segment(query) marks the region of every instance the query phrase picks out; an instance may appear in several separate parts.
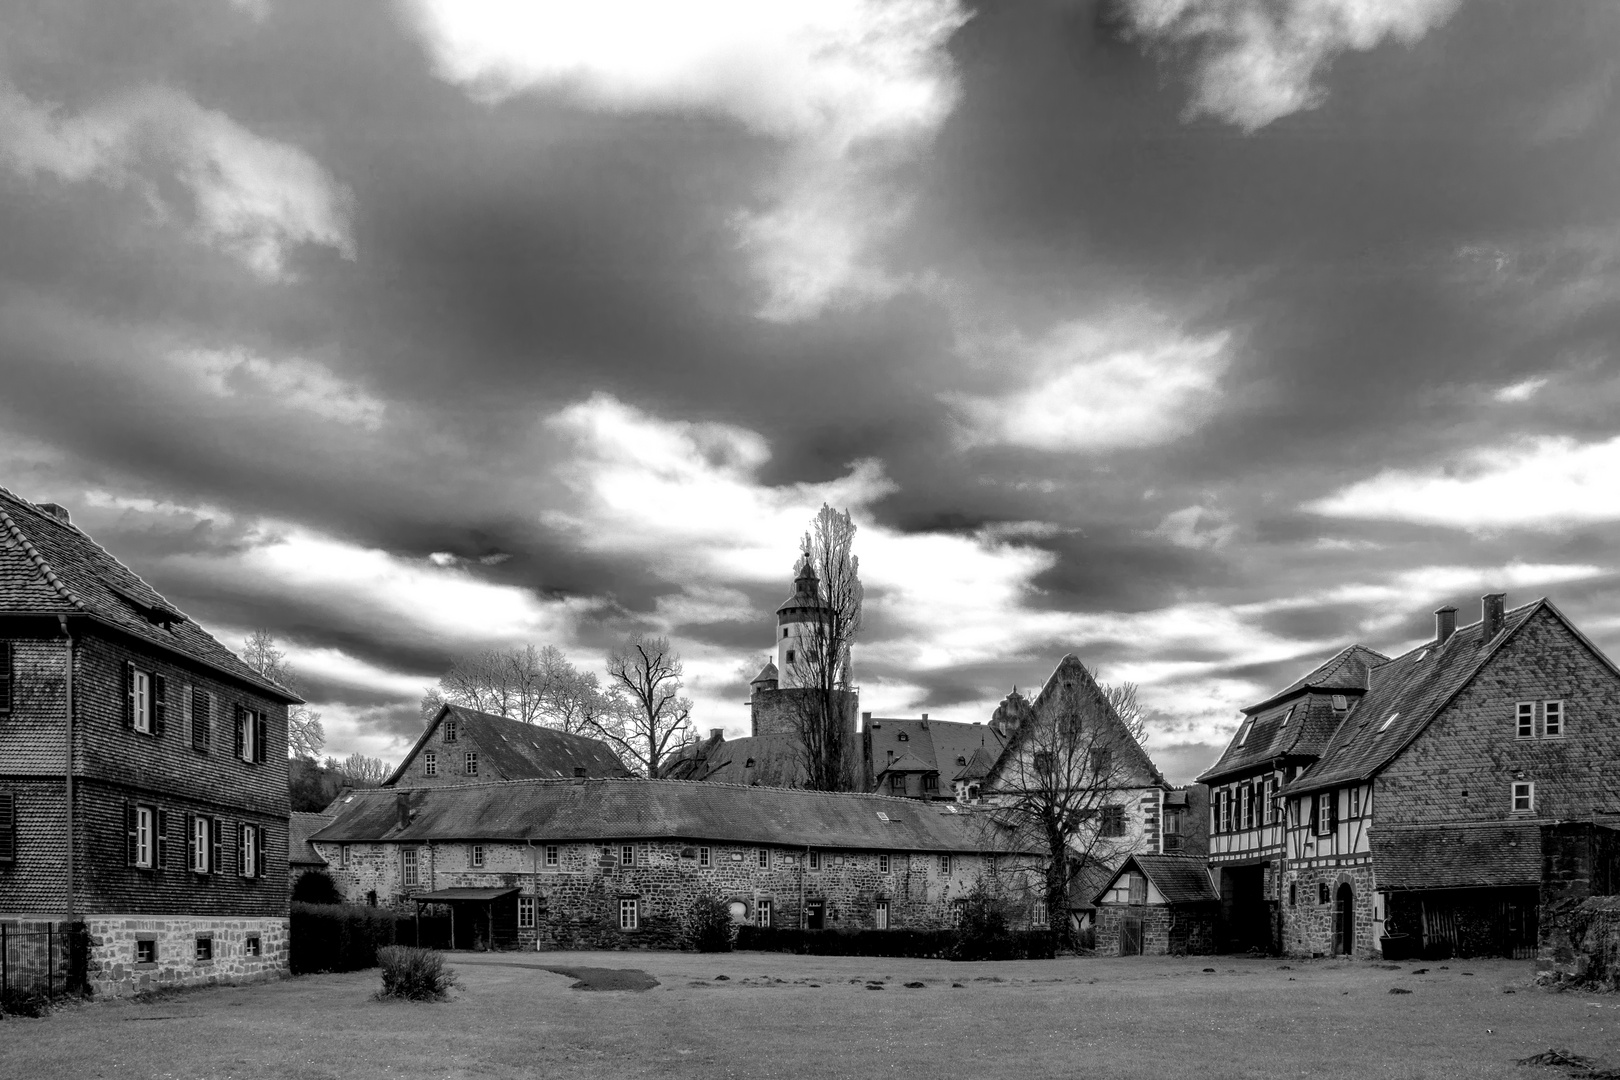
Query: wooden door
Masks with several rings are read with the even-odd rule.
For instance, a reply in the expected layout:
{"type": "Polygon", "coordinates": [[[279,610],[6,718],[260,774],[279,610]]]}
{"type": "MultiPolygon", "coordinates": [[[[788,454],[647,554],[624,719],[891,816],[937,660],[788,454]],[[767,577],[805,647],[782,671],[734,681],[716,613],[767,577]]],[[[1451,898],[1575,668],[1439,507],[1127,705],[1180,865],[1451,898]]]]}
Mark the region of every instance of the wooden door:
{"type": "Polygon", "coordinates": [[[1349,956],[1354,955],[1354,898],[1353,891],[1349,883],[1342,883],[1337,890],[1335,909],[1334,954],[1349,956]]]}
{"type": "Polygon", "coordinates": [[[823,930],[825,925],[825,900],[809,900],[807,906],[806,928],[812,930],[823,930]]]}
{"type": "Polygon", "coordinates": [[[1122,919],[1120,939],[1120,956],[1127,956],[1141,955],[1142,950],[1143,920],[1139,917],[1126,917],[1122,919]]]}

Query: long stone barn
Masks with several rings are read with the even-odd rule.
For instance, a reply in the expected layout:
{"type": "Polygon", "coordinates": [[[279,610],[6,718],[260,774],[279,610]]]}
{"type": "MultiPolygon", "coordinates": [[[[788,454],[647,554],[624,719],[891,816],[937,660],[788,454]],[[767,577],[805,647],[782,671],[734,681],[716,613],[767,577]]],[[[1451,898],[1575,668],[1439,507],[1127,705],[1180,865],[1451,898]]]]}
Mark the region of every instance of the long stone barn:
{"type": "Polygon", "coordinates": [[[953,806],[891,797],[666,780],[594,779],[517,781],[455,787],[354,791],[328,809],[336,819],[310,838],[347,901],[392,907],[407,915],[428,904],[450,907],[457,948],[668,948],[682,945],[691,904],[703,894],[721,898],[738,924],[812,929],[940,928],[951,924],[959,905],[980,882],[1006,900],[1015,925],[1031,925],[1040,904],[1035,878],[1012,857],[994,852],[986,815],[953,806]]]}

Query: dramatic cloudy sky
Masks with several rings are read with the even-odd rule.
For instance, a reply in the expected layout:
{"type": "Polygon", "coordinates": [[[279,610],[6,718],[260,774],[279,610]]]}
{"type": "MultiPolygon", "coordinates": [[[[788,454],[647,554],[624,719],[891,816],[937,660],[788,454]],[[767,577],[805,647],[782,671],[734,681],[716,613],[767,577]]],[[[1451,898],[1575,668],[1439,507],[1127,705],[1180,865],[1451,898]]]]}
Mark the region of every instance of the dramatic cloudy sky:
{"type": "Polygon", "coordinates": [[[745,731],[747,679],[764,661],[802,527],[822,501],[854,511],[869,614],[858,667],[865,710],[979,720],[1011,685],[1034,686],[1071,650],[1113,680],[1137,680],[1152,711],[1150,749],[1174,779],[1197,773],[1230,733],[1237,710],[1353,639],[1391,652],[1427,635],[1433,607],[1452,601],[1474,619],[1482,591],[1551,596],[1603,646],[1620,652],[1620,120],[1620,7],[1609,0],[1076,0],[975,6],[967,0],[506,3],[489,0],[172,0],[159,4],[13,0],[0,20],[0,485],[67,506],[88,531],[229,644],[268,626],[304,674],[335,751],[396,757],[417,728],[416,698],[458,652],[519,642],[555,643],[593,669],[614,640],[637,628],[670,633],[684,654],[698,727],[745,731]]]}

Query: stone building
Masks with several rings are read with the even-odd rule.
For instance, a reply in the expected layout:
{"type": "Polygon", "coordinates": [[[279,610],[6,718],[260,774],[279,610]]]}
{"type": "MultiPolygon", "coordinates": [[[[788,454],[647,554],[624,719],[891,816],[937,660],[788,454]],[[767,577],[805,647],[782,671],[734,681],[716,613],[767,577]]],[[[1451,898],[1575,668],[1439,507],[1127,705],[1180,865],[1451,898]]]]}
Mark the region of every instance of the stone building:
{"type": "MultiPolygon", "coordinates": [[[[1343,708],[1327,694],[1334,719],[1315,760],[1287,781],[1288,755],[1271,760],[1286,778],[1273,805],[1270,786],[1232,793],[1219,774],[1211,807],[1214,858],[1240,850],[1222,838],[1249,830],[1251,817],[1276,804],[1273,830],[1282,836],[1250,850],[1275,859],[1284,950],[1303,954],[1379,955],[1384,947],[1429,955],[1535,955],[1538,894],[1543,882],[1542,826],[1555,822],[1613,822],[1620,814],[1620,671],[1547,599],[1505,612],[1502,594],[1483,597],[1480,622],[1458,628],[1452,606],[1437,611],[1434,638],[1391,660],[1368,664],[1365,690],[1343,687],[1343,708]]],[[[1269,703],[1247,718],[1222,762],[1249,740],[1276,750],[1287,720],[1269,703]]]]}
{"type": "Polygon", "coordinates": [[[181,985],[268,976],[286,969],[288,819],[287,706],[299,698],[255,672],[74,525],[61,506],[32,504],[0,488],[0,919],[15,929],[43,922],[83,924],[89,945],[81,967],[92,991],[113,996],[156,985],[181,985]]]}
{"type": "Polygon", "coordinates": [[[1130,855],[1096,895],[1096,951],[1102,955],[1207,954],[1215,951],[1220,914],[1220,902],[1207,861],[1197,856],[1140,854],[1130,855]]]}
{"type": "Polygon", "coordinates": [[[979,883],[996,891],[1027,926],[1039,904],[1024,873],[1008,869],[982,838],[985,821],[955,807],[878,796],[665,780],[579,780],[526,782],[350,792],[331,808],[337,819],[311,838],[347,898],[413,911],[419,901],[450,906],[459,926],[458,944],[508,945],[525,948],[659,948],[679,946],[691,902],[705,894],[723,900],[739,923],[811,929],[938,928],[951,924],[956,906],[979,883]]]}
{"type": "Polygon", "coordinates": [[[449,786],[498,780],[626,777],[632,775],[608,744],[601,740],[445,703],[429,721],[395,770],[382,781],[382,787],[407,786],[420,787],[449,786]]]}

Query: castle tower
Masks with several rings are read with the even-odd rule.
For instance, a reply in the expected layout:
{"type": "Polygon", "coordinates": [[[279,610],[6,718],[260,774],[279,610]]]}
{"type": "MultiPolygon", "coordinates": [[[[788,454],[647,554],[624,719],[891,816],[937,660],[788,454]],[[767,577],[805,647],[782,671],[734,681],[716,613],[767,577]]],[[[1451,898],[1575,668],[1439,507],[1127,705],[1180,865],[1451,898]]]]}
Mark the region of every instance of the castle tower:
{"type": "Polygon", "coordinates": [[[796,568],[793,593],[777,610],[778,625],[775,646],[775,666],[777,674],[777,688],[788,689],[804,686],[802,674],[796,670],[796,660],[801,662],[806,643],[815,643],[815,627],[826,604],[820,595],[819,579],[814,569],[810,553],[805,551],[796,568]]]}

